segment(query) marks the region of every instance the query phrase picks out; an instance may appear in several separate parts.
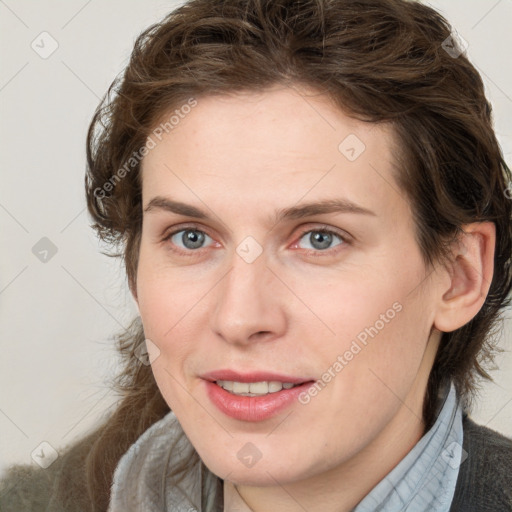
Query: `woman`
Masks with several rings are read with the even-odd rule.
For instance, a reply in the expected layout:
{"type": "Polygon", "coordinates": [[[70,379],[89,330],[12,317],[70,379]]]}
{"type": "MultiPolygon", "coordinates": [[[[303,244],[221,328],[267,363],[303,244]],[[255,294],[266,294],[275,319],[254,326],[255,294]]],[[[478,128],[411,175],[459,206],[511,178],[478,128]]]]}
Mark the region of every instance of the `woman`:
{"type": "Polygon", "coordinates": [[[124,76],[114,83],[91,123],[88,140],[87,201],[99,237],[121,246],[131,290],[141,315],[119,344],[127,364],[117,383],[126,396],[110,419],[43,472],[12,475],[26,480],[4,499],[1,510],[244,510],[397,511],[512,510],[511,480],[512,440],[472,422],[467,413],[477,377],[488,377],[480,360],[493,352],[493,333],[511,287],[511,203],[506,193],[511,177],[495,137],[482,81],[444,19],[428,6],[401,0],[331,1],[191,0],[139,36],[124,76]]]}

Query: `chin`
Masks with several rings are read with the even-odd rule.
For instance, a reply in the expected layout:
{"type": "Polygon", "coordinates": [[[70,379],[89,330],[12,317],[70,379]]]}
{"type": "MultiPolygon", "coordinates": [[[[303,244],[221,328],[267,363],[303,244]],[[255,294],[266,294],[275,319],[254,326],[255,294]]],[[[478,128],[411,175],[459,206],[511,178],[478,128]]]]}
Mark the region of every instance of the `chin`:
{"type": "Polygon", "coordinates": [[[300,480],[307,477],[306,472],[289,463],[291,458],[281,457],[277,460],[271,459],[265,461],[263,457],[256,462],[248,460],[244,461],[241,455],[242,461],[236,456],[220,460],[218,452],[207,456],[200,454],[201,458],[210,471],[222,479],[226,479],[231,482],[237,485],[258,486],[275,486],[277,482],[284,484],[300,480]],[[290,471],[292,466],[294,470],[292,474],[290,471]]]}

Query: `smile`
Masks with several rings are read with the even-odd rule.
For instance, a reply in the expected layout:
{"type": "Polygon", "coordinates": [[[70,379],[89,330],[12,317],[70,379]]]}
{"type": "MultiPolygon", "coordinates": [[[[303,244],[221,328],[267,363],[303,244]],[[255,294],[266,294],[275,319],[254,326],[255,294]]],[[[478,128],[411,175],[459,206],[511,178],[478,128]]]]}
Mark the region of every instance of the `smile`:
{"type": "Polygon", "coordinates": [[[205,387],[205,393],[209,400],[222,414],[241,421],[255,422],[267,420],[275,416],[284,410],[293,407],[301,393],[314,384],[315,380],[311,379],[298,378],[287,375],[282,375],[265,372],[253,372],[244,374],[230,370],[219,370],[201,376],[205,387]]]}

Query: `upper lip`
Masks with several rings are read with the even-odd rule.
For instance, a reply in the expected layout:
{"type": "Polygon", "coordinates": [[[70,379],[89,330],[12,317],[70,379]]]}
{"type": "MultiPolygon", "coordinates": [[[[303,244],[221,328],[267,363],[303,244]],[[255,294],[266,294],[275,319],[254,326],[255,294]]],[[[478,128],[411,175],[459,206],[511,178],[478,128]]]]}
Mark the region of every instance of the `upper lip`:
{"type": "Polygon", "coordinates": [[[199,376],[202,378],[212,382],[221,380],[247,383],[269,381],[273,381],[296,384],[300,384],[314,380],[310,378],[304,378],[270,372],[257,371],[241,372],[229,369],[210,371],[199,376]]]}

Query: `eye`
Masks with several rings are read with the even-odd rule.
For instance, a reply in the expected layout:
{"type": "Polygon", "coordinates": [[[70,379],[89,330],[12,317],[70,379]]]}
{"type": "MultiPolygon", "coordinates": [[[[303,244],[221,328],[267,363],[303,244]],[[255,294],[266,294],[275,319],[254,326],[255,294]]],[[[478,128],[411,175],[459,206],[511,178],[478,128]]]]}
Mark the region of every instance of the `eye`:
{"type": "Polygon", "coordinates": [[[331,230],[324,228],[321,229],[311,230],[303,232],[299,240],[294,246],[298,246],[303,239],[307,245],[309,243],[309,247],[306,245],[305,249],[324,252],[327,250],[338,246],[347,244],[348,242],[343,236],[331,230]],[[339,241],[333,244],[337,240],[339,241]]]}
{"type": "Polygon", "coordinates": [[[193,251],[201,248],[207,239],[213,242],[213,239],[204,232],[194,228],[189,227],[175,231],[167,235],[164,240],[169,242],[183,251],[193,251]]]}
{"type": "MultiPolygon", "coordinates": [[[[349,244],[350,240],[346,237],[332,230],[325,227],[312,230],[304,231],[297,242],[291,248],[304,248],[309,253],[317,254],[323,252],[327,252],[331,253],[330,249],[349,244]]],[[[184,254],[191,254],[196,253],[215,242],[207,233],[195,227],[191,226],[175,230],[165,236],[163,242],[168,243],[173,251],[184,254]]]]}

